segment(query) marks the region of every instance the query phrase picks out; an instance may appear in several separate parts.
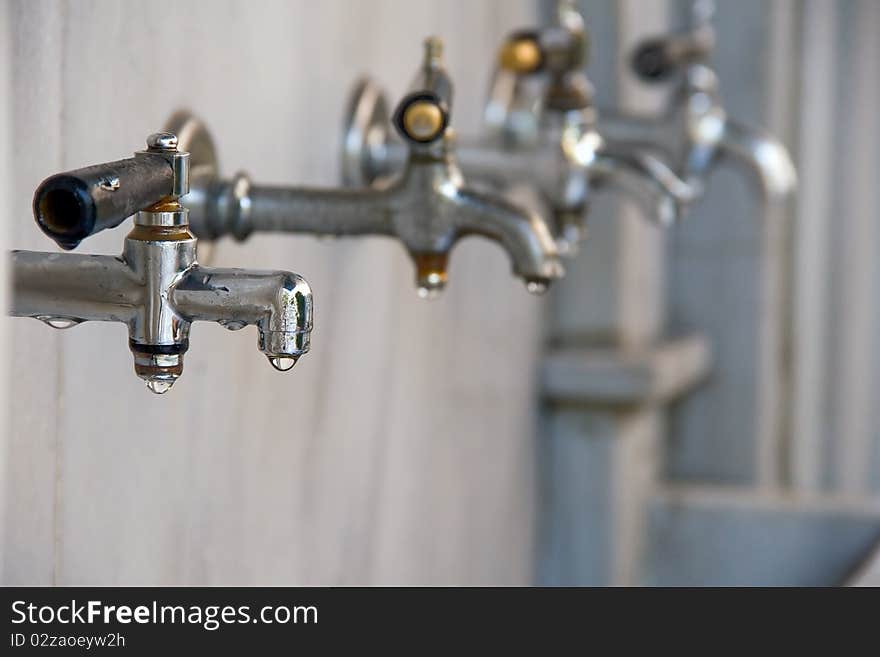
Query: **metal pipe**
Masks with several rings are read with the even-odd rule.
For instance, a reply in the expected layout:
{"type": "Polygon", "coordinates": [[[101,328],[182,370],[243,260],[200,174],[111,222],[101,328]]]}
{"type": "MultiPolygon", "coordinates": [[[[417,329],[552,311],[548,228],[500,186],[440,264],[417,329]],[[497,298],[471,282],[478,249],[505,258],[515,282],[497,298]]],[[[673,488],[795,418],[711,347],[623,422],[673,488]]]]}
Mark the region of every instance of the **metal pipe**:
{"type": "Polygon", "coordinates": [[[205,202],[191,206],[187,198],[185,202],[190,209],[190,221],[193,231],[198,235],[212,239],[229,235],[243,241],[253,232],[287,232],[334,236],[376,234],[391,235],[390,206],[385,194],[369,189],[321,189],[313,188],[252,185],[246,174],[237,174],[233,179],[214,184],[205,196],[205,202]]]}
{"type": "Polygon", "coordinates": [[[128,324],[132,321],[142,300],[142,286],[136,275],[121,258],[110,256],[39,252],[18,250],[11,252],[10,274],[12,291],[9,312],[12,316],[37,318],[57,328],[69,326],[85,321],[115,321],[128,324]]]}
{"type": "Polygon", "coordinates": [[[675,153],[669,139],[669,125],[663,118],[626,112],[611,108],[602,108],[599,112],[598,129],[607,139],[619,143],[624,143],[662,153],[665,158],[673,158],[675,153]]]}

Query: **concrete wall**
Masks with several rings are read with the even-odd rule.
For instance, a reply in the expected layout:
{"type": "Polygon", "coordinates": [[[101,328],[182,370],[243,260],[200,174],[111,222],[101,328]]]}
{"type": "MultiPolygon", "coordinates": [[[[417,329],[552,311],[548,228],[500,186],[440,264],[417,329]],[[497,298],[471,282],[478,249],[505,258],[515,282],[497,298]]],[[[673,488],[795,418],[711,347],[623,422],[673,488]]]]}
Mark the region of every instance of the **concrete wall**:
{"type": "MultiPolygon", "coordinates": [[[[416,299],[411,264],[400,245],[380,239],[321,241],[307,237],[255,237],[245,245],[221,243],[212,260],[229,266],[290,269],[307,276],[316,294],[313,351],[287,376],[273,371],[256,349],[253,329],[233,334],[213,325],[195,326],[184,377],[167,396],[154,397],[134,375],[123,326],[93,323],[58,333],[31,319],[5,320],[12,346],[7,431],[0,444],[0,461],[5,461],[2,582],[8,584],[213,584],[526,583],[532,579],[534,374],[544,305],[524,291],[501,250],[481,241],[466,242],[453,255],[449,290],[437,303],[416,299]]],[[[374,73],[395,95],[404,91],[418,64],[423,36],[434,33],[446,38],[449,66],[457,84],[454,123],[464,132],[476,130],[495,43],[509,28],[535,21],[531,1],[439,2],[398,0],[297,2],[211,1],[19,1],[0,8],[0,90],[15,136],[2,147],[4,241],[17,248],[55,250],[32,223],[30,204],[34,187],[51,172],[127,156],[178,107],[189,107],[206,119],[216,138],[225,174],[242,168],[264,181],[336,185],[341,118],[350,84],[362,72],[374,73]]],[[[119,253],[125,226],[84,242],[81,252],[119,253]]]]}

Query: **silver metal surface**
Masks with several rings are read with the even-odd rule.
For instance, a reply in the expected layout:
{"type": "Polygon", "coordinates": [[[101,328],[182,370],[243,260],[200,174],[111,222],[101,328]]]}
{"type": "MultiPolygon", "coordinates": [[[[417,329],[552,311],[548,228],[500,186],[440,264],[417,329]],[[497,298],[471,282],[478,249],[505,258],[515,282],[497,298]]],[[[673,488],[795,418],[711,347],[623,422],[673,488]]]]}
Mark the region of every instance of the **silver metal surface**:
{"type": "Polygon", "coordinates": [[[159,150],[174,151],[178,150],[178,139],[177,135],[171,132],[158,132],[150,135],[147,139],[147,147],[152,150],[159,150]]]}
{"type": "MultiPolygon", "coordinates": [[[[474,234],[497,241],[510,254],[514,273],[524,279],[530,292],[540,293],[562,273],[557,247],[549,229],[541,216],[512,204],[501,195],[468,186],[458,168],[452,131],[447,126],[430,142],[406,133],[404,112],[410,102],[436,102],[447,121],[451,102],[452,87],[439,62],[439,47],[436,40],[428,41],[425,60],[411,91],[401,102],[395,115],[404,145],[400,173],[377,181],[372,187],[348,189],[261,186],[252,183],[244,173],[224,181],[201,180],[194,184],[194,195],[185,200],[194,232],[201,237],[212,238],[230,235],[241,241],[255,231],[302,233],[337,236],[382,235],[399,238],[416,264],[416,283],[421,297],[435,296],[445,285],[448,256],[457,240],[474,234]]],[[[345,136],[343,162],[345,180],[356,184],[374,180],[370,165],[387,145],[389,114],[381,93],[371,82],[362,83],[350,109],[353,117],[345,136]]]]}
{"type": "Polygon", "coordinates": [[[10,315],[37,318],[55,328],[68,328],[85,321],[113,321],[127,324],[136,372],[155,393],[165,393],[181,375],[191,324],[196,321],[214,321],[234,330],[253,324],[258,328],[258,347],[277,370],[287,370],[308,350],[313,312],[312,297],[308,284],[298,275],[283,271],[256,271],[203,267],[196,262],[196,238],[188,231],[187,210],[172,197],[166,197],[137,215],[120,257],[24,251],[13,251],[11,257],[12,294],[10,315]]]}
{"type": "Polygon", "coordinates": [[[135,157],[158,157],[166,160],[171,167],[173,172],[172,188],[171,197],[179,197],[185,195],[189,192],[190,174],[190,152],[182,151],[177,149],[178,139],[175,134],[168,132],[159,132],[149,136],[147,140],[147,150],[135,152],[135,157]]]}
{"type": "MultiPolygon", "coordinates": [[[[190,152],[190,190],[186,198],[186,207],[195,207],[205,202],[204,194],[210,182],[216,179],[219,174],[219,164],[213,139],[204,125],[195,117],[185,110],[173,113],[166,123],[163,129],[178,136],[178,150],[190,152]]],[[[199,262],[212,265],[216,251],[216,243],[202,239],[199,245],[199,262]]]]}

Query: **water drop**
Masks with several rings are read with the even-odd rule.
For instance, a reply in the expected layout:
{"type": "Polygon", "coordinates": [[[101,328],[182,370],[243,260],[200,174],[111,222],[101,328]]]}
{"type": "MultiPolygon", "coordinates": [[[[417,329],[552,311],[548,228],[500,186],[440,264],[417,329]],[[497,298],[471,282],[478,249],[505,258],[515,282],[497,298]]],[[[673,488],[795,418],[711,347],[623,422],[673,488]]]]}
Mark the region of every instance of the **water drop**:
{"type": "Polygon", "coordinates": [[[444,288],[447,281],[447,277],[445,269],[445,254],[429,257],[425,256],[416,257],[417,271],[416,279],[417,293],[420,298],[425,299],[434,299],[438,297],[440,293],[444,288]]]}
{"type": "Polygon", "coordinates": [[[49,326],[56,329],[65,329],[70,328],[80,323],[79,320],[64,317],[40,316],[38,318],[49,326]]]}
{"type": "Polygon", "coordinates": [[[439,297],[442,291],[442,287],[435,287],[419,286],[417,289],[417,294],[420,298],[424,299],[429,300],[435,299],[439,297]]]}
{"type": "Polygon", "coordinates": [[[269,356],[269,360],[271,364],[276,370],[284,372],[292,369],[297,362],[298,357],[269,356]]]}
{"type": "Polygon", "coordinates": [[[579,242],[576,240],[572,240],[565,238],[559,238],[557,241],[557,250],[561,256],[569,258],[579,254],[579,242]]]}
{"type": "Polygon", "coordinates": [[[527,290],[530,294],[541,295],[547,292],[549,286],[546,282],[538,280],[530,280],[525,283],[527,290]]]}
{"type": "Polygon", "coordinates": [[[243,329],[247,325],[246,322],[238,320],[224,320],[219,322],[221,326],[231,331],[237,331],[243,329]]]}
{"type": "Polygon", "coordinates": [[[164,379],[148,379],[144,382],[150,391],[156,394],[163,394],[170,390],[174,383],[174,380],[164,379]]]}

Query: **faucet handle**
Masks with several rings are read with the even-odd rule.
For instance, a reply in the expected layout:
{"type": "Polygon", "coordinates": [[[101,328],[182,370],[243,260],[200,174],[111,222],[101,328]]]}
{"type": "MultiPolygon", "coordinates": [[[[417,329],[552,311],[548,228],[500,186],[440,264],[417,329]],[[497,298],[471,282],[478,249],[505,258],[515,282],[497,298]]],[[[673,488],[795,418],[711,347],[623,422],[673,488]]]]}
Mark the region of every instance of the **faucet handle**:
{"type": "Polygon", "coordinates": [[[164,199],[173,199],[186,194],[189,186],[189,154],[177,149],[177,135],[161,131],[148,137],[146,150],[138,152],[131,158],[86,167],[53,175],[42,182],[35,192],[33,203],[34,218],[40,229],[64,249],[73,249],[85,238],[103,230],[117,226],[130,216],[164,199]]]}
{"type": "Polygon", "coordinates": [[[424,43],[424,57],[422,65],[411,85],[411,91],[400,101],[394,114],[392,120],[400,135],[411,144],[431,144],[443,136],[449,124],[453,90],[452,82],[442,63],[443,43],[438,37],[428,37],[424,43]]]}
{"type": "Polygon", "coordinates": [[[537,30],[517,30],[508,35],[499,51],[498,66],[494,75],[486,111],[487,123],[513,141],[523,141],[531,136],[528,132],[538,120],[529,120],[530,113],[534,117],[544,109],[567,111],[581,109],[590,103],[590,85],[583,70],[587,62],[589,50],[589,39],[583,18],[571,2],[563,1],[558,4],[556,24],[537,30]],[[524,84],[530,78],[540,81],[540,87],[524,84]],[[533,99],[528,97],[530,91],[540,94],[533,99]]]}
{"type": "Polygon", "coordinates": [[[516,30],[509,34],[499,50],[498,63],[500,69],[520,75],[528,75],[542,71],[558,74],[562,74],[582,68],[586,65],[589,52],[589,38],[582,15],[571,0],[561,0],[557,3],[555,24],[539,29],[524,29],[516,30]]]}
{"type": "Polygon", "coordinates": [[[536,73],[544,68],[545,60],[545,52],[542,46],[539,32],[535,30],[517,30],[507,36],[499,49],[497,57],[499,68],[510,73],[521,75],[528,75],[536,73]]]}
{"type": "Polygon", "coordinates": [[[712,53],[714,46],[714,31],[707,25],[699,29],[691,32],[649,39],[642,42],[633,53],[631,63],[634,72],[643,80],[649,82],[663,81],[689,65],[705,61],[712,53]]]}
{"type": "Polygon", "coordinates": [[[633,52],[631,63],[634,73],[646,82],[663,81],[673,74],[681,71],[690,65],[705,62],[712,54],[715,44],[715,33],[711,21],[714,11],[714,0],[694,0],[690,8],[690,26],[679,32],[657,37],[648,38],[640,43],[633,52]]]}
{"type": "Polygon", "coordinates": [[[437,95],[430,91],[418,91],[407,94],[399,103],[393,117],[393,123],[402,137],[409,142],[416,144],[431,144],[443,136],[449,124],[449,107],[437,95]]]}

